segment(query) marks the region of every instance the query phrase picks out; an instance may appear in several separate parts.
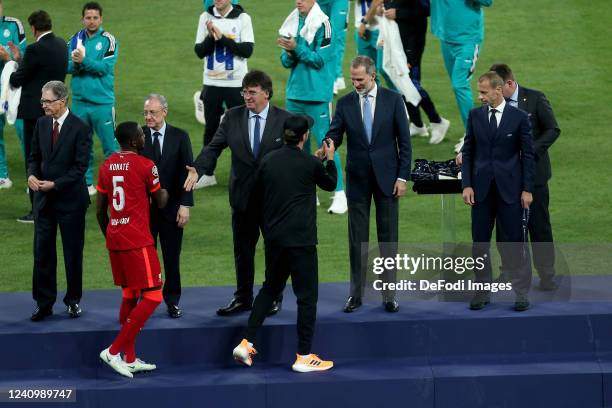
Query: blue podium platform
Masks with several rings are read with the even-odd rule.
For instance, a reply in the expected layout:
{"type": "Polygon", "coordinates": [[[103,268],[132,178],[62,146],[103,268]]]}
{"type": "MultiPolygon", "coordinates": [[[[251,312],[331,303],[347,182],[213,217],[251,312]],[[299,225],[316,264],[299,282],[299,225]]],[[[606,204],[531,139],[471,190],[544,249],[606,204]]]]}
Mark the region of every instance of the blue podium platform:
{"type": "Polygon", "coordinates": [[[286,290],[282,313],[266,320],[257,348],[259,353],[250,369],[233,362],[230,352],[243,336],[248,314],[220,318],[214,311],[231,296],[232,287],[184,288],[181,304],[185,314],[181,319],[169,319],[162,304],[138,338],[137,353],[142,359],[157,363],[157,371],[139,374],[132,380],[123,378],[99,361],[98,353],[112,341],[118,330],[117,315],[121,295],[118,290],[87,291],[82,298],[83,316],[70,320],[58,303],[53,316],[40,323],[29,322],[29,317],[33,304],[28,293],[0,294],[0,342],[3,352],[0,362],[0,391],[9,389],[76,388],[76,403],[53,403],[53,407],[122,407],[137,404],[149,407],[376,407],[381,406],[444,408],[479,407],[612,407],[612,278],[601,277],[573,278],[573,298],[581,301],[538,300],[538,294],[534,292],[532,309],[522,313],[511,311],[511,303],[502,301],[477,312],[470,311],[464,302],[402,301],[400,311],[394,315],[384,312],[378,300],[373,300],[354,313],[345,315],[341,310],[348,289],[345,283],[321,284],[313,351],[337,364],[329,372],[300,374],[291,371],[296,346],[295,299],[290,289],[286,290]],[[610,301],[587,301],[594,291],[602,298],[609,294],[610,301]]]}

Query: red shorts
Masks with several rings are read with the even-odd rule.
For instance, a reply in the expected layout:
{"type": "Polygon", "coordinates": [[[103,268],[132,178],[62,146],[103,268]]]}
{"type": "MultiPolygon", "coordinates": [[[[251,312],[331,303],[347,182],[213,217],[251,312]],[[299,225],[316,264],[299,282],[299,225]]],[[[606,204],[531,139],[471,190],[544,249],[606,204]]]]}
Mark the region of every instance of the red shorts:
{"type": "Polygon", "coordinates": [[[122,251],[109,250],[110,261],[115,285],[137,289],[147,289],[162,286],[161,271],[160,265],[156,249],[153,245],[146,247],[122,251]]]}

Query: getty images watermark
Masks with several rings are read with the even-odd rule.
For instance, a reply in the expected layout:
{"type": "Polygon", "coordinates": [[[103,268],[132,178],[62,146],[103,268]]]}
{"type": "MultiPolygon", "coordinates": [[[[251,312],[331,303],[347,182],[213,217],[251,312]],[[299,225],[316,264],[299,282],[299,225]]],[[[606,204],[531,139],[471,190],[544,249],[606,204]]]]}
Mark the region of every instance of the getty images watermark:
{"type": "Polygon", "coordinates": [[[408,254],[397,254],[392,257],[373,257],[372,272],[378,277],[372,281],[372,288],[377,291],[431,291],[435,292],[444,291],[452,292],[475,291],[486,291],[495,292],[512,290],[512,282],[477,282],[470,279],[440,279],[436,280],[428,279],[385,279],[385,274],[391,272],[413,276],[418,273],[435,272],[447,275],[454,272],[455,277],[461,277],[466,271],[482,271],[486,266],[488,254],[481,257],[475,257],[427,256],[423,254],[414,257],[408,254]]]}

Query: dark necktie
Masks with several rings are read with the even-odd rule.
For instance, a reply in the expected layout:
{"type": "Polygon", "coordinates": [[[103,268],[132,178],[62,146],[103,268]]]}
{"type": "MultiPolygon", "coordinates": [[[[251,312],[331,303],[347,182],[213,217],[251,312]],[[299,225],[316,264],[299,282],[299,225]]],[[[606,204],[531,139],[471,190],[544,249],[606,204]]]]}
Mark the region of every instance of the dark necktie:
{"type": "Polygon", "coordinates": [[[496,109],[492,109],[488,112],[490,112],[490,121],[489,123],[492,137],[496,133],[498,125],[497,123],[496,114],[498,112],[496,109]]]}
{"type": "Polygon", "coordinates": [[[162,134],[158,132],[154,132],[153,135],[154,161],[157,166],[158,165],[161,159],[161,148],[159,138],[162,134]]]}
{"type": "Polygon", "coordinates": [[[253,135],[253,154],[256,159],[258,156],[260,145],[260,116],[258,115],[254,115],[255,121],[253,135]]]}
{"type": "Polygon", "coordinates": [[[52,131],[52,151],[55,146],[58,140],[59,136],[59,123],[58,121],[54,121],[54,123],[52,131]]]}

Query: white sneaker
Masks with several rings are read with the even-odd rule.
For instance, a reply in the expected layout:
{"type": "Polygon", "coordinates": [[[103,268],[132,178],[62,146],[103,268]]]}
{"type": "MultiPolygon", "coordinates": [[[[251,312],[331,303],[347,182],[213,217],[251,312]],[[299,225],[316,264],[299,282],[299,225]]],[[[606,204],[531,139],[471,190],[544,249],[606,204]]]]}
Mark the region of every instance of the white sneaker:
{"type": "Polygon", "coordinates": [[[455,153],[460,153],[464,144],[464,137],[462,137],[458,143],[454,146],[454,149],[455,153]]]}
{"type": "Polygon", "coordinates": [[[97,188],[92,185],[88,185],[88,188],[87,186],[89,196],[93,196],[97,194],[97,188]]]}
{"type": "Polygon", "coordinates": [[[145,372],[152,371],[156,369],[156,365],[154,364],[147,363],[138,358],[136,358],[134,362],[130,363],[125,362],[127,369],[132,373],[145,372]]]}
{"type": "Polygon", "coordinates": [[[8,178],[0,178],[0,189],[7,189],[11,188],[13,184],[11,180],[8,178]]]}
{"type": "Polygon", "coordinates": [[[195,185],[195,189],[199,189],[216,185],[217,183],[215,175],[210,176],[206,175],[203,175],[198,181],[195,185]]]}
{"type": "Polygon", "coordinates": [[[327,209],[328,213],[339,214],[345,214],[348,210],[347,201],[346,196],[344,190],[335,192],[331,206],[327,209]]]}
{"type": "Polygon", "coordinates": [[[447,119],[441,118],[441,123],[430,123],[431,137],[429,143],[432,144],[437,144],[441,142],[445,137],[451,123],[447,119]]]}
{"type": "Polygon", "coordinates": [[[429,132],[426,126],[418,127],[416,126],[412,123],[410,123],[410,135],[413,136],[429,137],[429,132]]]}
{"type": "Polygon", "coordinates": [[[195,117],[197,121],[203,125],[205,125],[204,106],[203,102],[200,97],[201,93],[201,91],[196,91],[193,97],[194,106],[195,110],[195,117]]]}
{"type": "Polygon", "coordinates": [[[133,375],[128,368],[125,362],[121,358],[120,354],[113,355],[109,352],[109,348],[105,348],[107,349],[102,350],[100,354],[100,359],[108,365],[114,370],[118,373],[124,376],[129,378],[133,378],[133,375]]]}
{"type": "Polygon", "coordinates": [[[335,81],[333,86],[334,90],[334,94],[336,94],[340,91],[346,89],[346,85],[345,81],[343,77],[337,77],[335,81]]]}
{"type": "Polygon", "coordinates": [[[252,366],[252,356],[258,354],[252,343],[248,342],[247,339],[242,339],[240,344],[234,348],[233,352],[233,356],[235,360],[244,364],[248,366],[252,366]]]}

